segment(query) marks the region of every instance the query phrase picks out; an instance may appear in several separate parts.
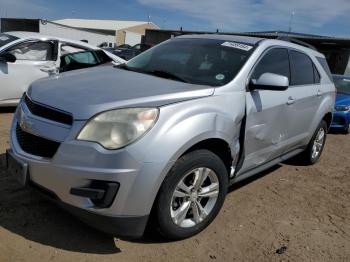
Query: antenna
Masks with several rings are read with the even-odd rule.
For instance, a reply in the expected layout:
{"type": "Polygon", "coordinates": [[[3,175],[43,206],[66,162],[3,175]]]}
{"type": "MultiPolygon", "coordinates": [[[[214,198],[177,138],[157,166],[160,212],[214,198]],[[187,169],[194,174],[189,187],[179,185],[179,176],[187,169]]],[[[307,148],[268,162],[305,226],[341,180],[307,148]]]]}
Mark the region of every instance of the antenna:
{"type": "Polygon", "coordinates": [[[295,13],[296,12],[292,11],[290,16],[289,25],[289,33],[293,32],[292,31],[292,24],[295,13]]]}

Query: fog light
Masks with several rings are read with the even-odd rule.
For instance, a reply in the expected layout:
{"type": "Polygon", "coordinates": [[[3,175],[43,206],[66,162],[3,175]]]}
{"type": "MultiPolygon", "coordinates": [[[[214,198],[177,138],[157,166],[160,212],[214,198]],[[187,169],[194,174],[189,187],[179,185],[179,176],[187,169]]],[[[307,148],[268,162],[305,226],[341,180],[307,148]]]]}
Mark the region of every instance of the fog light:
{"type": "Polygon", "coordinates": [[[97,207],[102,208],[106,208],[111,206],[114,200],[119,188],[120,184],[116,182],[93,180],[88,187],[71,188],[70,192],[73,196],[74,195],[82,197],[89,198],[93,204],[97,207]]]}

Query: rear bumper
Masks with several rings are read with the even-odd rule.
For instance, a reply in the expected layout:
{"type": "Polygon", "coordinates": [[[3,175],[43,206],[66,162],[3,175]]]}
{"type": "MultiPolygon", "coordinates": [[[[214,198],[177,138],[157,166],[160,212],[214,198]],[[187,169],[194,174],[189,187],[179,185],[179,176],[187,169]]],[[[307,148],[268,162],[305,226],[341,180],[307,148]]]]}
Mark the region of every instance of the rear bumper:
{"type": "Polygon", "coordinates": [[[339,129],[343,130],[348,128],[350,123],[350,112],[334,112],[333,115],[333,120],[331,125],[331,129],[339,129]]]}

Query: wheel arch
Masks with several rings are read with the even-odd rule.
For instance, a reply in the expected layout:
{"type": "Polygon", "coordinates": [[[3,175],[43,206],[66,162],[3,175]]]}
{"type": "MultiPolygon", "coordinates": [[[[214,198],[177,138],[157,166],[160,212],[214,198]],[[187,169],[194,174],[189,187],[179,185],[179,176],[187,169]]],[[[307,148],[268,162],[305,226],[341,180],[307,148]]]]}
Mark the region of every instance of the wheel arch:
{"type": "Polygon", "coordinates": [[[223,162],[229,174],[233,160],[231,148],[228,142],[223,139],[219,138],[209,138],[196,143],[186,150],[180,157],[191,152],[202,149],[205,149],[217,155],[223,162]]]}
{"type": "Polygon", "coordinates": [[[329,130],[331,125],[333,116],[331,112],[329,112],[325,114],[322,120],[324,120],[327,124],[327,129],[329,130]]]}

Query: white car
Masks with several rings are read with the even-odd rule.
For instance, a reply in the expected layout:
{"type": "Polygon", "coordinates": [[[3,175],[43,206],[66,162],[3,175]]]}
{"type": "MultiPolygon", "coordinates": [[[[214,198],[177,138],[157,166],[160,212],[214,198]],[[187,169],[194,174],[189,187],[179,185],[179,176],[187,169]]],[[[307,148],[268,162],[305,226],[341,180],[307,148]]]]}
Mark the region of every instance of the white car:
{"type": "Polygon", "coordinates": [[[96,66],[103,64],[110,63],[120,64],[126,62],[123,59],[97,47],[92,46],[83,42],[42,35],[38,33],[26,32],[10,32],[6,33],[0,33],[0,106],[12,106],[17,105],[21,97],[33,81],[45,77],[63,72],[84,68],[96,66]]]}

